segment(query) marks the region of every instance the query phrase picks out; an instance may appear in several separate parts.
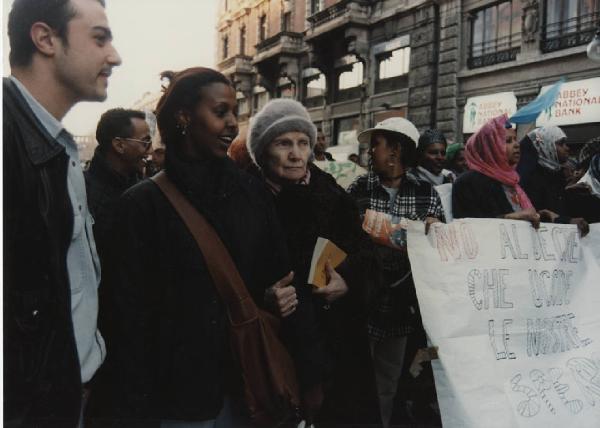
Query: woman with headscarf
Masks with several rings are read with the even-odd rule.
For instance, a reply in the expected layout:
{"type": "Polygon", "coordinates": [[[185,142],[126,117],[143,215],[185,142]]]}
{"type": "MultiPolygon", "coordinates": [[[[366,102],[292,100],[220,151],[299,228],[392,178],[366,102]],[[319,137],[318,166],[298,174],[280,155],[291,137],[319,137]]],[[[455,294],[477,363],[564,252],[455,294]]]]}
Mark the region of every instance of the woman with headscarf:
{"type": "MultiPolygon", "coordinates": [[[[291,354],[296,364],[302,401],[302,414],[306,428],[313,424],[326,398],[331,398],[349,414],[352,400],[343,401],[342,396],[349,397],[349,391],[357,385],[346,380],[357,372],[359,365],[354,363],[360,350],[359,341],[363,324],[360,314],[363,264],[363,255],[369,256],[370,241],[362,229],[357,206],[351,197],[338,185],[333,177],[311,163],[317,138],[317,130],[304,106],[295,100],[277,99],[269,102],[253,117],[248,130],[247,147],[259,177],[270,191],[283,230],[295,273],[294,286],[300,302],[299,308],[313,323],[293,325],[299,340],[290,344],[291,354]],[[349,255],[339,267],[327,266],[327,285],[321,289],[309,284],[309,273],[315,245],[319,237],[328,239],[349,255]],[[329,395],[328,386],[338,388],[329,395]]],[[[366,338],[365,333],[363,347],[368,362],[366,338]]]]}
{"type": "Polygon", "coordinates": [[[573,216],[583,217],[587,222],[591,223],[600,222],[600,153],[593,155],[590,162],[588,170],[576,186],[567,190],[566,197],[567,212],[573,216]]]}
{"type": "Polygon", "coordinates": [[[473,217],[480,218],[500,218],[531,221],[535,228],[539,225],[540,218],[529,198],[519,184],[519,176],[515,169],[520,158],[520,147],[516,137],[516,132],[507,121],[507,116],[503,115],[490,120],[468,139],[465,151],[465,156],[470,170],[458,178],[454,184],[452,199],[453,203],[453,214],[455,218],[473,217]]]}
{"type": "Polygon", "coordinates": [[[428,129],[419,137],[416,151],[417,157],[417,166],[412,170],[412,174],[419,180],[427,182],[433,186],[439,185],[452,182],[454,178],[451,172],[444,169],[446,158],[447,141],[442,132],[436,129],[428,129]]]}
{"type": "Polygon", "coordinates": [[[570,223],[578,225],[582,233],[586,234],[590,229],[583,218],[572,218],[567,215],[565,200],[565,188],[567,184],[565,176],[562,171],[562,164],[568,159],[569,151],[566,134],[557,126],[545,126],[530,132],[520,143],[522,155],[517,168],[520,178],[520,184],[530,198],[537,210],[545,209],[557,214],[551,218],[552,222],[566,224],[570,223]]]}

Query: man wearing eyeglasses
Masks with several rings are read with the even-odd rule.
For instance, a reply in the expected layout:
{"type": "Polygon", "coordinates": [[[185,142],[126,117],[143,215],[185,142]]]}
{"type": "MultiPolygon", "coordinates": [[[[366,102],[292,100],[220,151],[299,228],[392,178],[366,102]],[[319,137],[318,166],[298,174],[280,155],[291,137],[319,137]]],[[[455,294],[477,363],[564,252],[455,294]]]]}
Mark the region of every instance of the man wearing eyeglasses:
{"type": "Polygon", "coordinates": [[[115,203],[123,192],[134,184],[142,177],[147,157],[150,153],[152,142],[149,127],[145,119],[145,115],[142,111],[117,108],[106,111],[101,117],[96,130],[96,138],[99,144],[91,161],[89,169],[85,172],[85,176],[89,207],[94,219],[93,231],[102,266],[104,255],[104,242],[111,226],[115,203]]]}
{"type": "MultiPolygon", "coordinates": [[[[93,230],[102,271],[102,275],[99,291],[100,309],[98,317],[98,325],[107,343],[107,347],[111,346],[110,340],[114,328],[110,322],[110,310],[105,309],[111,306],[103,294],[104,284],[111,280],[112,273],[105,267],[111,265],[106,261],[110,254],[105,250],[110,238],[110,231],[114,221],[115,205],[122,193],[127,189],[138,182],[143,175],[146,159],[151,153],[152,139],[144,111],[117,108],[106,111],[101,117],[96,128],[96,139],[99,144],[95,151],[88,170],[84,172],[89,208],[94,220],[93,230]]],[[[110,364],[110,355],[94,378],[94,390],[89,403],[88,415],[95,419],[105,417],[100,412],[108,406],[111,385],[118,384],[112,379],[108,379],[104,373],[109,371],[106,366],[110,364]]]]}

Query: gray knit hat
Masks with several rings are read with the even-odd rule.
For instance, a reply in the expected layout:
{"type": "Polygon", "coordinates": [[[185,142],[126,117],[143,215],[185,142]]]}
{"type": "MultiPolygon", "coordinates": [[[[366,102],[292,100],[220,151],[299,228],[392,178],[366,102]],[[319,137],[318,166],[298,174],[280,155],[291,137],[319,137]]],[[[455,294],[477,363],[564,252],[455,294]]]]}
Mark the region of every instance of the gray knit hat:
{"type": "Polygon", "coordinates": [[[315,146],[317,130],[304,106],[300,102],[289,99],[275,99],[270,101],[252,118],[250,122],[246,144],[250,155],[254,162],[260,166],[258,162],[262,157],[263,152],[274,139],[282,134],[295,131],[304,133],[309,137],[311,149],[315,146]]]}

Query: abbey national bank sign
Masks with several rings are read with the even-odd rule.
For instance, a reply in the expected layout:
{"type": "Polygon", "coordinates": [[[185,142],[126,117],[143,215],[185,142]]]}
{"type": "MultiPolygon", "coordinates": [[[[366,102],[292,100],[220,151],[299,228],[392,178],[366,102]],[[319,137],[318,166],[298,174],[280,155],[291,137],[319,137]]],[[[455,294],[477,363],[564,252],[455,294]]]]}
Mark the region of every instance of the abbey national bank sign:
{"type": "Polygon", "coordinates": [[[509,117],[517,111],[517,100],[514,92],[503,92],[486,95],[473,97],[469,97],[465,105],[463,120],[463,133],[475,133],[484,124],[490,119],[506,113],[509,117]]]}
{"type": "MultiPolygon", "coordinates": [[[[600,122],[600,77],[568,82],[564,83],[561,88],[557,99],[553,106],[541,113],[536,122],[536,126],[555,125],[570,125],[600,122]]],[[[547,91],[550,86],[543,86],[540,93],[547,91]]]]}

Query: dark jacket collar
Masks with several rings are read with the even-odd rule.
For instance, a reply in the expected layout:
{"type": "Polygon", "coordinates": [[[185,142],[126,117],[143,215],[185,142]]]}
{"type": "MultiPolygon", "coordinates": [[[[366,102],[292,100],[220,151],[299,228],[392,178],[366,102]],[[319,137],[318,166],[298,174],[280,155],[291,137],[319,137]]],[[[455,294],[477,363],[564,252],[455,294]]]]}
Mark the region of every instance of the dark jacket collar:
{"type": "Polygon", "coordinates": [[[239,188],[240,178],[240,172],[234,163],[228,157],[222,158],[210,158],[199,160],[188,159],[174,148],[167,148],[165,163],[165,171],[181,192],[185,194],[196,208],[205,212],[217,201],[228,197],[239,188]]]}
{"type": "Polygon", "coordinates": [[[88,170],[89,175],[94,176],[102,182],[107,184],[116,189],[123,191],[137,182],[137,178],[135,175],[129,176],[124,176],[120,174],[112,168],[105,156],[100,150],[98,146],[96,149],[88,170]]]}
{"type": "Polygon", "coordinates": [[[3,78],[3,94],[4,98],[3,105],[5,112],[12,115],[23,137],[23,141],[28,157],[33,164],[38,165],[46,162],[61,153],[65,151],[64,147],[51,136],[35,116],[33,112],[13,82],[8,78],[3,78]]]}

